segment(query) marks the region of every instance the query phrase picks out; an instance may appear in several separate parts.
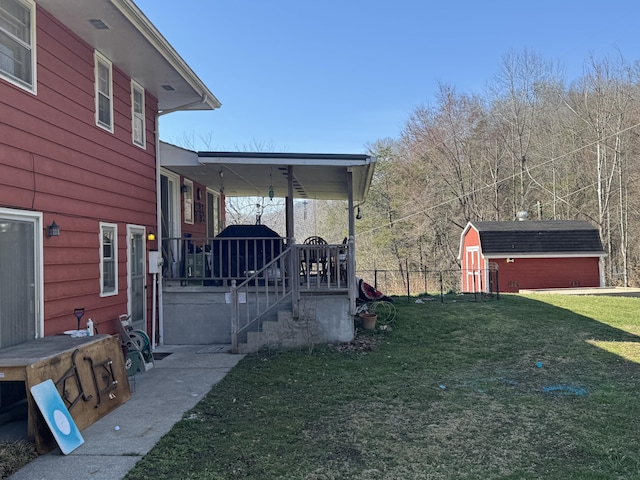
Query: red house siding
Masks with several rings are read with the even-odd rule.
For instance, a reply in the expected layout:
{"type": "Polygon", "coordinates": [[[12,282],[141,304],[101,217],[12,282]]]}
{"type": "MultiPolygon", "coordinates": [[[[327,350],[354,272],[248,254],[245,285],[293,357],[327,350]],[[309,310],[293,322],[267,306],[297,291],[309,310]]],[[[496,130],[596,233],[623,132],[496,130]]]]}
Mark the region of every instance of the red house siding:
{"type": "MultiPolygon", "coordinates": [[[[156,219],[155,146],[154,123],[158,100],[146,94],[146,150],[132,144],[130,79],[113,64],[114,134],[95,126],[93,49],[42,9],[37,7],[37,95],[26,92],[0,79],[0,206],[42,212],[44,227],[55,220],[61,231],[60,237],[44,238],[44,335],[56,334],[75,327],[74,307],[85,307],[84,322],[91,316],[101,333],[115,333],[117,315],[127,312],[127,224],[138,225],[155,231],[156,219]],[[100,298],[99,225],[100,221],[118,224],[118,295],[100,298]]],[[[147,289],[147,319],[151,318],[151,289],[147,289]]]]}

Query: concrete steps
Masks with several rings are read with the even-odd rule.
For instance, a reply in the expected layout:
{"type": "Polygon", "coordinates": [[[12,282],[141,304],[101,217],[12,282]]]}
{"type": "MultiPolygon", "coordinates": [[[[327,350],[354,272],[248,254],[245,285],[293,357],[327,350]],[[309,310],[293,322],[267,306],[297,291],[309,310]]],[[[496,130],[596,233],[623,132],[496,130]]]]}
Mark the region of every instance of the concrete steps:
{"type": "Polygon", "coordinates": [[[291,349],[296,348],[310,348],[317,344],[325,343],[351,341],[354,335],[352,318],[348,312],[348,298],[331,298],[319,299],[315,297],[300,303],[299,318],[294,318],[290,307],[279,310],[275,321],[263,321],[261,331],[247,331],[246,342],[239,342],[238,347],[239,353],[254,353],[264,350],[291,349]]]}

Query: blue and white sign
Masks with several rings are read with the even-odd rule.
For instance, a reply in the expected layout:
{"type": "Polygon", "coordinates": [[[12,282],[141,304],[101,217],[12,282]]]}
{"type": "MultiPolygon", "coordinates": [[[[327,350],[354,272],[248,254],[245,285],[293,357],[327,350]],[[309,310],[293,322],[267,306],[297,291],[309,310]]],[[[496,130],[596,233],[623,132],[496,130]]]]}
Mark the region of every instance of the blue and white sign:
{"type": "Polygon", "coordinates": [[[30,388],[31,393],[55,439],[63,454],[68,454],[84,443],[84,439],[65,405],[63,400],[51,379],[45,381],[30,388]]]}

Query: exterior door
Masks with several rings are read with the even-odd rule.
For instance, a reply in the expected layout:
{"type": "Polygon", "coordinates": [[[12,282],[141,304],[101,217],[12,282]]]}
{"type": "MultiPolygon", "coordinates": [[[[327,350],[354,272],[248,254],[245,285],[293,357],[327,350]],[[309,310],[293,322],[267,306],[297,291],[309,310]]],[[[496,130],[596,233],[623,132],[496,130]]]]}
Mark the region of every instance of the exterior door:
{"type": "Polygon", "coordinates": [[[132,320],[132,326],[136,329],[141,330],[146,332],[146,277],[146,255],[145,228],[137,226],[127,225],[128,247],[128,297],[129,301],[128,310],[132,320]]]}
{"type": "Polygon", "coordinates": [[[467,283],[465,291],[470,292],[482,292],[482,280],[481,263],[479,247],[468,247],[466,250],[466,267],[467,265],[466,279],[467,283]]]}
{"type": "Polygon", "coordinates": [[[42,297],[41,272],[41,215],[30,212],[21,212],[16,210],[0,209],[0,349],[26,342],[42,335],[41,306],[42,297]]]}
{"type": "Polygon", "coordinates": [[[212,238],[216,236],[220,229],[219,226],[219,211],[220,205],[219,196],[207,190],[207,209],[206,213],[207,223],[207,237],[212,238]]]}
{"type": "Polygon", "coordinates": [[[161,235],[162,243],[161,247],[163,259],[163,276],[171,278],[178,276],[179,258],[179,243],[177,239],[181,236],[180,228],[179,205],[179,177],[169,172],[164,171],[161,175],[161,210],[162,228],[161,235]]]}

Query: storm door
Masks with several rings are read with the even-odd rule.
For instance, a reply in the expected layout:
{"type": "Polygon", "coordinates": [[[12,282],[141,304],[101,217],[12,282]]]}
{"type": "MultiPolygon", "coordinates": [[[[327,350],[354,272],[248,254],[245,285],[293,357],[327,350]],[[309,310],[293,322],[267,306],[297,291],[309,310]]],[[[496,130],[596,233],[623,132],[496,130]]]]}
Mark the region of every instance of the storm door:
{"type": "Polygon", "coordinates": [[[131,316],[134,328],[146,332],[146,296],[145,292],[146,280],[146,262],[145,231],[144,227],[127,225],[128,243],[128,294],[129,304],[128,309],[131,316]]]}
{"type": "Polygon", "coordinates": [[[161,210],[162,228],[161,233],[162,238],[163,276],[166,278],[173,278],[178,275],[179,257],[179,238],[181,234],[180,230],[179,187],[179,177],[172,173],[163,171],[161,178],[161,210]]]}

